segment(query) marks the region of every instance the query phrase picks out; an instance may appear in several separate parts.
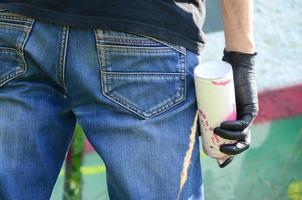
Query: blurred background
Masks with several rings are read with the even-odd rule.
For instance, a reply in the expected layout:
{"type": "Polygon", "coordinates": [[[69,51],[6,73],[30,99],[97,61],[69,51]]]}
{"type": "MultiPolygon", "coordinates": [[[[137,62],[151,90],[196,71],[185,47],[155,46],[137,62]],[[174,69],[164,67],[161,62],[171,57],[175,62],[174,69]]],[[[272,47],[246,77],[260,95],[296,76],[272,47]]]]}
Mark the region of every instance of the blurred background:
{"type": "MultiPolygon", "coordinates": [[[[206,200],[302,200],[302,18],[302,0],[276,0],[272,1],[260,0],[255,0],[255,13],[254,17],[256,44],[258,55],[256,61],[256,75],[259,94],[260,111],[252,128],[252,144],[249,150],[242,154],[237,156],[229,166],[223,169],[219,168],[215,160],[208,157],[201,153],[201,161],[203,173],[206,200]]],[[[106,169],[103,162],[84,137],[81,127],[77,126],[74,142],[63,166],[52,195],[51,200],[67,199],[102,200],[109,199],[106,186],[106,169]]],[[[204,60],[221,59],[224,43],[219,4],[219,0],[210,0],[206,1],[207,9],[207,17],[204,29],[208,37],[207,45],[201,57],[204,60]]]]}

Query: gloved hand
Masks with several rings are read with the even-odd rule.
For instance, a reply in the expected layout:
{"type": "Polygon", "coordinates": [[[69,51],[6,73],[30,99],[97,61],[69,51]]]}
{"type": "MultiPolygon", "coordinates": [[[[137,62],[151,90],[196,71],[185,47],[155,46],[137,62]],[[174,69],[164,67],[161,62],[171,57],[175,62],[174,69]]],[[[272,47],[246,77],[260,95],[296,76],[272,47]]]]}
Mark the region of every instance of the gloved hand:
{"type": "MultiPolygon", "coordinates": [[[[235,155],[240,153],[244,151],[249,148],[251,140],[251,132],[250,128],[259,110],[257,89],[255,76],[254,63],[255,57],[258,53],[250,54],[238,52],[229,52],[224,49],[224,55],[222,60],[227,62],[232,65],[234,81],[236,102],[237,114],[237,120],[233,121],[226,121],[221,123],[220,126],[214,129],[214,133],[223,138],[228,139],[234,140],[238,140],[238,142],[234,144],[229,144],[221,145],[220,150],[222,152],[229,155],[235,155]]],[[[220,165],[220,167],[224,167],[228,165],[233,160],[233,156],[220,165]]]]}

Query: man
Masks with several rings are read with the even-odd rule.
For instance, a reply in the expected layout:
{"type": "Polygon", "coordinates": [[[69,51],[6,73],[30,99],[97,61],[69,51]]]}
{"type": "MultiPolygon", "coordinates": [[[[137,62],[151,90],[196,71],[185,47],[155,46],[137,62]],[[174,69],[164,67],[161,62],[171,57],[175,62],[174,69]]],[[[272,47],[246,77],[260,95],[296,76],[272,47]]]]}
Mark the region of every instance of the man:
{"type": "MultiPolygon", "coordinates": [[[[13,1],[0,0],[0,161],[0,199],[49,199],[66,154],[76,122],[82,126],[88,139],[105,163],[108,193],[111,199],[204,199],[203,182],[200,164],[198,134],[190,131],[197,107],[194,86],[193,71],[198,62],[205,41],[202,26],[204,20],[205,8],[203,0],[113,0],[109,1],[93,0],[88,1],[72,0],[42,0],[13,1]]],[[[235,145],[221,146],[221,151],[233,155],[240,153],[250,146],[250,126],[258,111],[257,92],[254,71],[255,46],[253,37],[252,16],[253,0],[221,0],[226,43],[223,59],[233,65],[238,115],[238,121],[224,122],[213,131],[221,137],[239,140],[235,145]]],[[[228,165],[233,159],[229,159],[221,167],[228,165]]]]}

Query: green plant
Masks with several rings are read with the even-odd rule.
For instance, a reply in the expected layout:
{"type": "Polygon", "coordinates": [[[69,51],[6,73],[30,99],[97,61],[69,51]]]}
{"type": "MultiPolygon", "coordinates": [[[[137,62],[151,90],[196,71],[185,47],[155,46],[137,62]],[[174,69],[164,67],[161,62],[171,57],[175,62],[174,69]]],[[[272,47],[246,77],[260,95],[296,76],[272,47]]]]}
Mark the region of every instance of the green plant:
{"type": "Polygon", "coordinates": [[[82,165],[83,160],[84,144],[84,133],[81,127],[77,124],[68,153],[66,158],[65,165],[64,191],[63,200],[81,200],[82,198],[82,175],[80,170],[82,165]]]}

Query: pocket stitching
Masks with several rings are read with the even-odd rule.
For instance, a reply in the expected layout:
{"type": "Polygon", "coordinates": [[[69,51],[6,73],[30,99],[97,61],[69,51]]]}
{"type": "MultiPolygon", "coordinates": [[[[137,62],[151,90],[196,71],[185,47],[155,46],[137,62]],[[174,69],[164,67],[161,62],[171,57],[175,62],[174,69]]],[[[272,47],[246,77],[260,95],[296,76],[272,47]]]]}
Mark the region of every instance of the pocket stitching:
{"type": "Polygon", "coordinates": [[[147,47],[131,46],[127,46],[117,45],[119,46],[112,45],[108,45],[98,44],[98,46],[101,46],[108,50],[107,52],[111,51],[108,49],[116,49],[122,52],[122,51],[127,52],[133,52],[148,53],[152,53],[153,55],[165,53],[168,54],[176,54],[180,52],[171,51],[171,48],[169,47],[147,47]]]}
{"type": "MultiPolygon", "coordinates": [[[[164,52],[164,55],[173,55],[175,54],[179,56],[178,63],[178,69],[177,67],[178,72],[170,72],[173,73],[181,73],[185,72],[185,61],[186,57],[185,54],[182,54],[175,51],[168,50],[167,52],[156,49],[139,50],[135,51],[134,48],[131,51],[128,47],[124,49],[122,48],[118,49],[121,50],[129,52],[134,53],[140,52],[139,53],[150,55],[149,54],[152,52],[151,56],[152,55],[162,55],[164,52]]],[[[117,51],[110,50],[112,49],[110,48],[101,48],[104,46],[101,44],[96,44],[97,48],[98,54],[100,54],[99,58],[100,68],[102,71],[109,72],[115,72],[109,67],[105,68],[104,66],[111,62],[111,57],[109,56],[105,56],[109,53],[107,52],[112,52],[117,53],[117,51]]]]}
{"type": "Polygon", "coordinates": [[[139,33],[129,32],[131,31],[125,32],[124,32],[113,30],[103,30],[99,28],[97,28],[96,30],[95,28],[96,39],[100,39],[102,43],[103,40],[106,44],[106,42],[110,42],[120,46],[121,44],[125,46],[130,47],[129,40],[131,43],[135,42],[138,46],[141,43],[153,45],[154,45],[149,48],[155,48],[153,49],[159,48],[163,48],[172,49],[184,55],[186,55],[186,48],[182,47],[182,46],[170,43],[166,41],[163,41],[153,37],[139,33]],[[113,33],[121,34],[122,36],[109,35],[113,33]],[[124,34],[131,34],[134,36],[130,37],[124,36],[124,34]],[[161,47],[156,47],[155,45],[157,45],[160,44],[165,45],[161,47]]]}
{"type": "Polygon", "coordinates": [[[24,61],[22,54],[20,52],[13,48],[1,48],[0,46],[0,51],[6,51],[10,53],[13,52],[17,54],[18,55],[17,59],[18,65],[19,67],[20,65],[21,69],[16,69],[16,68],[6,74],[0,75],[2,76],[0,80],[0,87],[2,86],[11,80],[19,76],[20,76],[25,73],[27,68],[24,61]]]}
{"type": "Polygon", "coordinates": [[[113,93],[109,95],[109,89],[108,85],[105,80],[107,80],[107,79],[106,75],[102,73],[101,75],[101,79],[104,78],[104,82],[101,81],[102,90],[102,94],[114,102],[140,116],[146,119],[151,118],[149,117],[154,117],[164,112],[180,103],[186,99],[186,74],[180,74],[179,76],[181,77],[180,81],[182,81],[181,86],[182,86],[180,90],[179,91],[179,95],[172,98],[166,100],[167,102],[159,106],[159,105],[153,106],[155,107],[148,110],[151,110],[147,112],[145,111],[140,111],[144,109],[135,105],[128,100],[120,96],[116,95],[113,93]]]}
{"type": "MultiPolygon", "coordinates": [[[[12,22],[8,20],[13,20],[13,25],[14,24],[15,25],[21,26],[30,27],[34,18],[29,17],[21,15],[15,14],[16,13],[6,12],[9,14],[0,14],[0,20],[8,21],[8,22],[12,22]],[[23,24],[22,24],[20,23],[25,23],[23,24]],[[23,25],[25,24],[26,24],[27,25],[23,25]]],[[[1,23],[5,23],[6,22],[3,22],[1,21],[1,23]]],[[[12,25],[8,23],[7,23],[8,25],[12,25]]]]}
{"type": "MultiPolygon", "coordinates": [[[[174,53],[178,52],[179,56],[178,63],[179,67],[178,72],[164,73],[159,72],[158,74],[180,76],[180,88],[177,92],[180,94],[168,99],[166,103],[162,104],[159,104],[148,110],[148,112],[144,111],[144,109],[138,107],[137,105],[129,103],[125,98],[118,96],[113,93],[109,95],[109,90],[108,77],[110,73],[119,73],[112,71],[104,71],[112,69],[104,68],[104,63],[108,63],[108,59],[105,53],[105,48],[102,48],[102,41],[104,41],[104,37],[102,37],[102,30],[98,29],[94,29],[95,38],[96,42],[97,54],[99,66],[99,72],[101,80],[100,79],[101,85],[101,91],[103,95],[120,106],[124,107],[127,111],[131,111],[132,113],[136,114],[144,119],[147,119],[151,117],[154,117],[162,113],[167,111],[171,108],[186,100],[186,79],[187,73],[185,69],[186,57],[186,52],[173,51],[174,53]],[[97,33],[100,32],[100,35],[97,33]]],[[[122,74],[129,76],[137,75],[139,76],[148,75],[152,75],[152,72],[123,72],[122,74]]],[[[126,47],[129,48],[129,46],[126,47]]]]}
{"type": "Polygon", "coordinates": [[[169,42],[157,39],[158,38],[153,37],[143,34],[139,33],[129,32],[129,33],[140,36],[146,38],[150,39],[149,40],[157,42],[162,44],[179,52],[180,53],[184,54],[185,55],[186,55],[185,48],[179,45],[169,43],[169,42]]]}
{"type": "MultiPolygon", "coordinates": [[[[33,26],[35,20],[33,19],[31,19],[31,21],[30,26],[26,26],[26,27],[22,33],[18,38],[16,41],[16,48],[4,47],[0,47],[3,51],[14,51],[18,56],[18,61],[17,59],[18,65],[22,68],[20,69],[15,69],[11,72],[6,75],[2,75],[4,76],[0,79],[0,87],[4,86],[5,84],[14,79],[26,73],[28,68],[25,58],[24,51],[24,47],[28,39],[33,26]],[[21,47],[18,46],[18,44],[21,44],[21,47]]],[[[10,28],[12,27],[14,26],[10,26],[10,28]]]]}
{"type": "Polygon", "coordinates": [[[103,95],[107,97],[111,100],[117,103],[127,109],[128,109],[142,117],[146,119],[155,116],[164,112],[180,103],[186,99],[186,73],[155,73],[159,76],[172,76],[179,77],[181,84],[180,88],[178,92],[179,94],[174,96],[170,98],[165,99],[166,103],[159,104],[151,108],[147,111],[144,111],[144,109],[139,107],[133,103],[132,103],[127,99],[117,95],[113,93],[112,94],[108,94],[110,91],[110,86],[108,83],[108,76],[119,76],[123,77],[136,76],[152,76],[156,75],[153,73],[118,73],[112,74],[109,72],[100,71],[101,75],[102,91],[103,95]]]}

